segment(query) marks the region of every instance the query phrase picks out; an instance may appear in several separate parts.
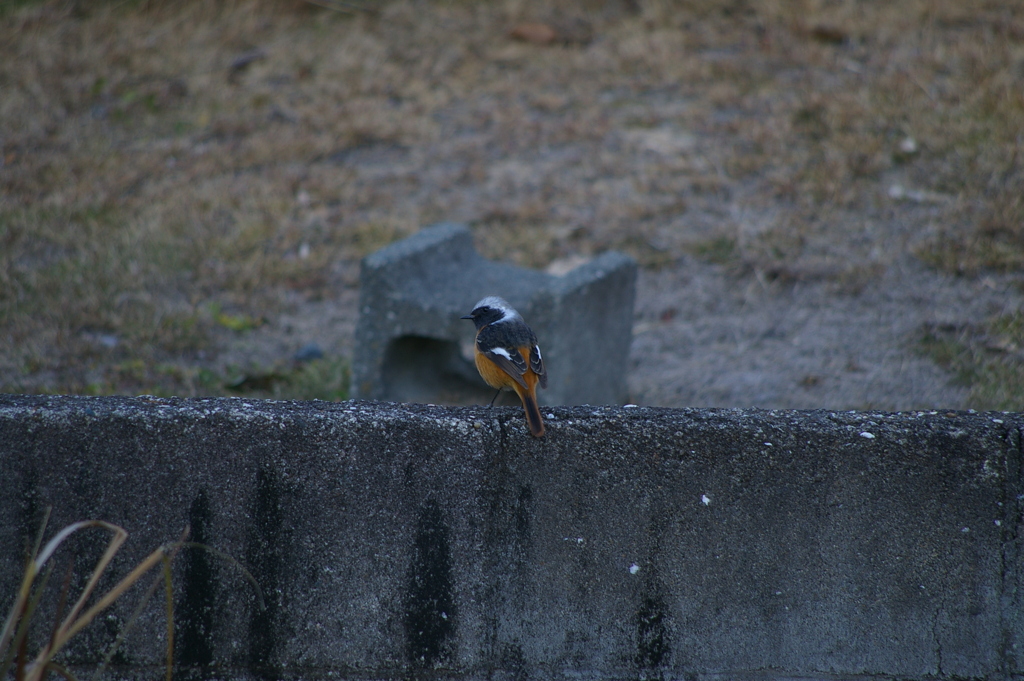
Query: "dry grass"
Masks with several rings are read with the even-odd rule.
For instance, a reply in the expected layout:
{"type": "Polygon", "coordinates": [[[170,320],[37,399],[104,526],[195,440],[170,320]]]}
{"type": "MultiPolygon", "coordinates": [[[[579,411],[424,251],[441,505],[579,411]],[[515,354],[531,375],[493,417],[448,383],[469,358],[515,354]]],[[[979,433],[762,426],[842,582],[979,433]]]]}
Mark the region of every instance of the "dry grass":
{"type": "MultiPolygon", "coordinates": [[[[173,605],[170,563],[183,545],[187,530],[179,543],[159,547],[141,562],[111,589],[98,598],[92,598],[97,586],[128,534],[123,528],[98,520],[74,522],[61,530],[40,550],[42,533],[26,563],[22,581],[0,635],[0,675],[26,681],[41,681],[53,674],[70,680],[76,677],[57,660],[59,655],[78,634],[153,569],[162,564],[163,572],[144,597],[143,602],[136,610],[136,616],[149,600],[162,578],[166,585],[168,622],[167,633],[167,680],[171,680],[173,665],[173,605]],[[72,571],[68,570],[57,609],[50,639],[33,658],[28,651],[30,631],[39,620],[38,605],[52,573],[53,564],[50,560],[55,552],[68,537],[82,529],[99,528],[109,531],[113,536],[89,577],[83,590],[66,615],[63,611],[66,604],[72,571]]],[[[126,631],[122,631],[100,668],[105,667],[115,652],[126,631]]]]}
{"type": "Polygon", "coordinates": [[[979,410],[1024,411],[1024,313],[998,316],[979,326],[957,326],[945,325],[931,326],[923,330],[919,343],[919,350],[955,374],[958,380],[971,388],[969,403],[979,410]]]}
{"type": "Polygon", "coordinates": [[[78,521],[65,526],[43,546],[42,541],[50,514],[47,508],[35,543],[26,557],[22,579],[0,633],[0,678],[13,678],[19,681],[42,681],[54,675],[73,680],[76,676],[65,666],[67,658],[61,654],[70,651],[82,631],[131,590],[138,603],[102,656],[94,649],[89,657],[103,661],[95,670],[94,678],[101,677],[161,584],[164,588],[166,617],[166,680],[172,680],[174,667],[174,600],[171,565],[181,549],[204,550],[235,566],[253,587],[260,609],[265,607],[262,591],[252,574],[232,557],[204,544],[186,541],[190,531],[186,528],[178,541],[160,546],[132,568],[128,574],[111,587],[111,563],[129,535],[122,527],[98,520],[78,521]],[[70,600],[72,579],[75,575],[74,561],[68,562],[62,587],[54,589],[50,582],[54,566],[54,556],[73,535],[88,529],[103,529],[112,535],[88,576],[76,600],[70,600]],[[41,607],[48,586],[59,592],[49,637],[33,657],[30,653],[30,642],[41,640],[41,631],[48,623],[41,607]],[[134,587],[157,567],[163,568],[141,597],[134,587]]]}
{"type": "Polygon", "coordinates": [[[4,391],[225,393],[226,369],[215,359],[225,335],[245,333],[223,319],[272,320],[282,309],[354,284],[338,267],[438,219],[469,219],[486,253],[537,267],[559,257],[618,246],[650,266],[670,266],[685,252],[785,280],[823,277],[856,284],[895,254],[911,250],[936,266],[967,274],[1024,265],[1021,140],[1024,121],[1024,8],[996,0],[957,0],[750,2],[739,0],[584,2],[555,11],[530,0],[380,3],[379,11],[347,14],[291,0],[99,3],[50,0],[7,6],[0,18],[0,382],[4,391]],[[519,20],[587,23],[593,42],[544,47],[511,41],[506,32],[519,20]],[[352,170],[362,153],[384,163],[377,174],[352,170]],[[740,212],[721,214],[726,201],[740,212]]]}

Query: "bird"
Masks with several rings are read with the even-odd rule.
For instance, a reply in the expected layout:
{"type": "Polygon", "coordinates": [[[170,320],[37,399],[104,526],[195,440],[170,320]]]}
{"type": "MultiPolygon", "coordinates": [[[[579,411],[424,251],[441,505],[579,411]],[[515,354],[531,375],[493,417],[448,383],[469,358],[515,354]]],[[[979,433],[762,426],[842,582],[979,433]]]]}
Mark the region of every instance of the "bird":
{"type": "Polygon", "coordinates": [[[474,345],[475,364],[483,380],[497,391],[495,399],[502,389],[513,389],[522,401],[529,430],[534,437],[543,437],[545,430],[537,402],[536,391],[538,384],[545,389],[547,385],[547,374],[536,336],[520,314],[505,300],[497,296],[488,296],[477,302],[471,313],[460,318],[473,321],[476,328],[476,337],[474,345]]]}

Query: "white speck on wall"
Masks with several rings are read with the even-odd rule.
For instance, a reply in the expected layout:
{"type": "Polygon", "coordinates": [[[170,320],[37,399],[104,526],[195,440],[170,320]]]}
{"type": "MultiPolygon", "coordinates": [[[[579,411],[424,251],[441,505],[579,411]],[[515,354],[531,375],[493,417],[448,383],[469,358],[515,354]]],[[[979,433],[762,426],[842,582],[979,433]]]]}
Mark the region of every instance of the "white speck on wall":
{"type": "Polygon", "coordinates": [[[638,405],[634,404],[627,404],[622,406],[624,407],[622,408],[637,408],[638,405]]]}
{"type": "Polygon", "coordinates": [[[703,494],[701,498],[702,503],[706,506],[710,505],[711,501],[711,499],[705,494],[703,494]]]}
{"type": "Polygon", "coordinates": [[[967,533],[969,532],[969,528],[967,527],[963,527],[961,530],[962,533],[967,533]]]}
{"type": "Polygon", "coordinates": [[[866,432],[862,432],[858,435],[867,439],[875,439],[875,435],[869,432],[864,431],[866,432]]]}
{"type": "Polygon", "coordinates": [[[441,614],[442,619],[443,619],[447,620],[448,618],[447,613],[442,611],[441,614]]]}
{"type": "Polygon", "coordinates": [[[764,442],[763,445],[766,446],[771,447],[774,445],[770,442],[764,442]]]}
{"type": "Polygon", "coordinates": [[[1001,424],[1005,422],[1001,419],[992,419],[992,422],[994,423],[1001,424]]]}
{"type": "Polygon", "coordinates": [[[640,567],[636,564],[634,563],[630,565],[629,570],[630,574],[634,575],[638,573],[640,569],[640,567]]]}
{"type": "Polygon", "coordinates": [[[995,526],[1001,526],[1001,522],[999,519],[995,519],[994,522],[995,526]]]}

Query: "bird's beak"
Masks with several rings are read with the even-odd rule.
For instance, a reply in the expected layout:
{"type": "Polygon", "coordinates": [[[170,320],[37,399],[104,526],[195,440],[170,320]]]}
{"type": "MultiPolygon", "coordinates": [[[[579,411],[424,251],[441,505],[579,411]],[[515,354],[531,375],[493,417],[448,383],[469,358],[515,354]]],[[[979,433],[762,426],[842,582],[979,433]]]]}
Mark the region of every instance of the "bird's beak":
{"type": "Polygon", "coordinates": [[[466,315],[461,317],[459,319],[470,320],[474,319],[473,315],[466,315]]]}

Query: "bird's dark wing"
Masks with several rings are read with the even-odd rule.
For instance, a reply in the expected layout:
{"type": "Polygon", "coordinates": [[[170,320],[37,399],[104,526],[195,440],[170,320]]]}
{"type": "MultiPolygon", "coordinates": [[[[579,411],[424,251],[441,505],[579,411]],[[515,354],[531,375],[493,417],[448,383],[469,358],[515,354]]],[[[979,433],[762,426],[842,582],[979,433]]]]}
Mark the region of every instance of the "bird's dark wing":
{"type": "Polygon", "coordinates": [[[538,375],[540,384],[542,388],[546,388],[547,384],[547,376],[540,350],[538,345],[534,344],[531,348],[530,357],[530,368],[538,375]]]}
{"type": "Polygon", "coordinates": [[[527,364],[522,355],[515,347],[506,347],[503,343],[499,342],[500,334],[489,325],[480,330],[477,336],[477,347],[480,352],[494,363],[524,388],[528,387],[522,377],[527,372],[527,364]]]}

